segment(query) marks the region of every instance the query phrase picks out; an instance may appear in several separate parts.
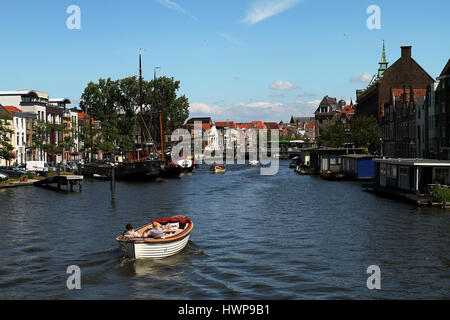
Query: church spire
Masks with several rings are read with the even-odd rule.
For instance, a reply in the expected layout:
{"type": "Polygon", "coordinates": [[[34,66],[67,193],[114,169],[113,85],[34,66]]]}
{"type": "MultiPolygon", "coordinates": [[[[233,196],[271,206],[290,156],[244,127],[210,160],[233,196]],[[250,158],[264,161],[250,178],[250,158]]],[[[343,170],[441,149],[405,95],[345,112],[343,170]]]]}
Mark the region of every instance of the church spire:
{"type": "Polygon", "coordinates": [[[383,39],[383,45],[382,54],[382,58],[381,62],[387,62],[386,57],[385,46],[385,42],[383,39]]]}
{"type": "Polygon", "coordinates": [[[386,58],[385,43],[383,39],[383,44],[382,55],[381,62],[379,62],[380,68],[379,66],[378,73],[378,77],[381,78],[388,67],[388,63],[386,58]]]}

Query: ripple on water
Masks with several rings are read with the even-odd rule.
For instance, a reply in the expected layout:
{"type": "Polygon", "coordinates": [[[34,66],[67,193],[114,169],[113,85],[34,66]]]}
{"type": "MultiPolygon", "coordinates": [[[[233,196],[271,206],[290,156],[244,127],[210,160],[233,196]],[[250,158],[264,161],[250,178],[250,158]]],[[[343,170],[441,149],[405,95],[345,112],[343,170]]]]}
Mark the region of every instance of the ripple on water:
{"type": "Polygon", "coordinates": [[[295,175],[287,166],[289,162],[281,161],[279,174],[269,177],[259,176],[259,169],[243,165],[230,167],[225,175],[210,175],[206,166],[177,180],[151,183],[117,183],[116,201],[111,203],[108,182],[85,180],[82,193],[64,194],[37,188],[24,188],[0,192],[0,292],[0,298],[82,299],[318,299],[449,298],[450,277],[448,271],[450,264],[450,221],[445,211],[414,207],[362,192],[359,183],[334,183],[312,177],[295,175]],[[187,247],[178,255],[162,260],[134,260],[123,258],[114,239],[128,222],[138,227],[152,219],[183,213],[193,219],[195,227],[187,247]],[[366,268],[374,263],[381,266],[384,280],[382,292],[369,292],[366,287],[366,268]],[[82,272],[82,290],[76,293],[67,291],[65,284],[68,276],[66,270],[68,265],[80,265],[82,272]]]}

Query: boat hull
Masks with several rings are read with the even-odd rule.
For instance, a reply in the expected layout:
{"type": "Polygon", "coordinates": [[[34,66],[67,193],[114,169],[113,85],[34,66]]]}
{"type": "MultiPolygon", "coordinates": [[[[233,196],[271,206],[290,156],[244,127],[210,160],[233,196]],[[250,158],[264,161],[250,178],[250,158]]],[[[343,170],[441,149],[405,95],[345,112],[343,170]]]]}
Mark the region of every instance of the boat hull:
{"type": "Polygon", "coordinates": [[[225,167],[217,166],[213,166],[211,167],[210,168],[210,173],[215,174],[222,174],[226,172],[226,168],[225,167]]]}
{"type": "MultiPolygon", "coordinates": [[[[132,181],[150,181],[155,179],[159,177],[160,173],[160,161],[141,161],[143,162],[127,163],[117,163],[115,167],[115,180],[132,181]]],[[[91,177],[100,176],[110,179],[111,175],[111,167],[109,164],[101,163],[91,163],[84,165],[82,170],[82,174],[87,177],[91,177]]]]}
{"type": "Polygon", "coordinates": [[[193,230],[194,224],[190,219],[182,215],[158,220],[153,220],[163,224],[170,223],[180,223],[180,230],[175,231],[175,235],[160,239],[147,238],[143,237],[144,234],[152,224],[147,225],[137,229],[136,231],[139,236],[138,238],[124,238],[120,236],[115,239],[119,244],[119,248],[125,257],[133,259],[144,259],[148,258],[157,259],[163,259],[175,255],[185,248],[189,240],[191,231],[193,230]]]}
{"type": "Polygon", "coordinates": [[[168,179],[173,178],[177,178],[181,175],[182,171],[182,168],[179,166],[172,166],[160,170],[160,177],[163,178],[168,179]]]}
{"type": "Polygon", "coordinates": [[[149,258],[156,259],[163,259],[174,255],[178,253],[184,249],[189,241],[190,236],[189,234],[181,239],[174,241],[166,243],[153,243],[125,242],[120,242],[119,246],[124,256],[133,259],[145,259],[149,258]]]}

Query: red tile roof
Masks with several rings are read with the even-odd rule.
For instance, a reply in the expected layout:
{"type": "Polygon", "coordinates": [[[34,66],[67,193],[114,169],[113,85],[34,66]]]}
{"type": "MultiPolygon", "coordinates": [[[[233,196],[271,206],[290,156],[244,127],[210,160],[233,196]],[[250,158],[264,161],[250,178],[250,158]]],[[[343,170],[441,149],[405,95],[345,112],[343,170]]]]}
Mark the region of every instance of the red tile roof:
{"type": "Polygon", "coordinates": [[[274,122],[265,122],[265,126],[269,129],[280,129],[280,125],[278,123],[274,122]]]}
{"type": "MultiPolygon", "coordinates": [[[[396,88],[393,89],[393,94],[396,98],[400,98],[401,99],[403,95],[403,93],[406,93],[406,99],[409,104],[410,100],[410,88],[406,87],[405,90],[396,88]]],[[[419,97],[422,96],[426,95],[426,89],[413,89],[415,103],[417,103],[419,97]]]]}
{"type": "MultiPolygon", "coordinates": [[[[202,123],[201,125],[202,129],[206,130],[206,131],[211,129],[212,125],[208,123],[202,123]]],[[[194,128],[198,128],[201,126],[197,124],[194,124],[193,126],[194,128]]]]}
{"type": "Polygon", "coordinates": [[[238,123],[237,126],[242,129],[252,129],[254,128],[254,124],[252,123],[238,123]]]}
{"type": "Polygon", "coordinates": [[[14,106],[3,106],[6,111],[11,115],[13,115],[13,112],[22,112],[22,110],[14,106]]]}
{"type": "Polygon", "coordinates": [[[215,122],[216,127],[225,127],[235,129],[236,127],[236,123],[233,121],[228,121],[224,122],[215,122]]]}
{"type": "Polygon", "coordinates": [[[352,106],[346,106],[341,112],[341,114],[354,114],[355,112],[352,106]]]}
{"type": "Polygon", "coordinates": [[[264,129],[266,128],[263,122],[261,121],[255,121],[251,122],[253,123],[255,128],[260,129],[264,129]]]}
{"type": "Polygon", "coordinates": [[[81,112],[78,113],[78,118],[83,120],[84,119],[90,118],[89,117],[89,115],[85,113],[81,112]]]}

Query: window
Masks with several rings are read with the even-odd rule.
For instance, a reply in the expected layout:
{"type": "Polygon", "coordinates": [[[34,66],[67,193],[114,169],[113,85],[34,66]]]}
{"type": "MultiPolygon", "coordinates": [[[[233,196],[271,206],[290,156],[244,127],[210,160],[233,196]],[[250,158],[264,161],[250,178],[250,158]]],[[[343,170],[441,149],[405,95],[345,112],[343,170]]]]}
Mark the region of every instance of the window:
{"type": "Polygon", "coordinates": [[[394,178],[394,180],[397,176],[397,166],[395,165],[388,165],[387,170],[387,176],[390,178],[394,178]]]}

